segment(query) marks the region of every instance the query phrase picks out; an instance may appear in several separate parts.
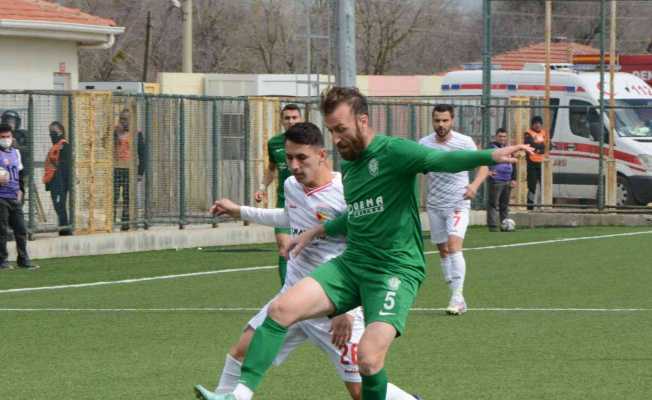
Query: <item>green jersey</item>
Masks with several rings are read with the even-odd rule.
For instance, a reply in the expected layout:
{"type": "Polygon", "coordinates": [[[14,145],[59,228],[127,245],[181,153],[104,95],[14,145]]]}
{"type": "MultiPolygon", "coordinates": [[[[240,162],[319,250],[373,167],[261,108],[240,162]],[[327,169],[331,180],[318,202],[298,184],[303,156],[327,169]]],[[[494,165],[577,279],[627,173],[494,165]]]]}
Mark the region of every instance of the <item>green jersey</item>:
{"type": "Polygon", "coordinates": [[[458,172],[493,163],[490,151],[466,151],[448,152],[435,150],[401,138],[376,135],[357,160],[342,163],[344,194],[348,209],[341,217],[326,223],[325,228],[328,235],[347,233],[347,248],[340,258],[351,265],[357,265],[367,269],[408,275],[420,282],[425,278],[425,261],[417,195],[417,174],[434,171],[449,172],[458,172]]]}
{"type": "Polygon", "coordinates": [[[285,197],[284,192],[284,182],[291,174],[287,165],[284,143],[285,145],[285,138],[283,132],[270,138],[267,144],[269,161],[275,165],[278,173],[277,177],[278,181],[277,190],[277,203],[276,207],[280,208],[284,208],[284,201],[285,197]]]}

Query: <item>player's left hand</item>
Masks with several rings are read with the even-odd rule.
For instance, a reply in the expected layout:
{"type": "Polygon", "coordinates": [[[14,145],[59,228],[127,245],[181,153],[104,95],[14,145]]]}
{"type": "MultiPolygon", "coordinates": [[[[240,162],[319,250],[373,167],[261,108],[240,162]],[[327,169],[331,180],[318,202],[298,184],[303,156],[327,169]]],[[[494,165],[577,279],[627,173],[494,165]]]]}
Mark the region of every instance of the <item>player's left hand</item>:
{"type": "Polygon", "coordinates": [[[297,256],[315,237],[322,236],[325,234],[323,225],[318,225],[304,232],[298,236],[292,238],[289,244],[285,250],[285,254],[280,254],[287,259],[293,258],[297,256]]]}
{"type": "Polygon", "coordinates": [[[464,198],[465,200],[469,200],[474,199],[477,193],[477,189],[471,185],[470,185],[468,186],[467,186],[465,194],[464,193],[464,198]]]}
{"type": "Polygon", "coordinates": [[[332,333],[332,343],[337,347],[344,345],[349,342],[352,336],[353,324],[354,318],[350,314],[346,313],[336,317],[332,319],[330,332],[332,333]]]}
{"type": "Polygon", "coordinates": [[[518,159],[519,153],[525,152],[532,153],[534,150],[530,145],[520,144],[519,145],[515,145],[503,147],[497,149],[491,153],[493,160],[497,163],[516,163],[518,159]]]}

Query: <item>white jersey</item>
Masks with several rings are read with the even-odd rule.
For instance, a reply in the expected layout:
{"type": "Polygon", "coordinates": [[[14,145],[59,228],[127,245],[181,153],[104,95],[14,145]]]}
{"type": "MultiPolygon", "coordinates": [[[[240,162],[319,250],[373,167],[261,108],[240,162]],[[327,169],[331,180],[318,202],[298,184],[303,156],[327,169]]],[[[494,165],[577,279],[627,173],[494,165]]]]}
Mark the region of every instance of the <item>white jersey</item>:
{"type": "MultiPolygon", "coordinates": [[[[285,210],[268,210],[250,207],[241,207],[241,215],[243,219],[258,223],[271,224],[282,227],[290,227],[292,236],[296,236],[313,227],[335,218],[348,210],[344,197],[341,173],[333,172],[333,179],[325,185],[306,192],[304,186],[296,180],[294,176],[287,178],[284,184],[285,196],[285,210]],[[274,220],[266,219],[264,215],[271,216],[275,213],[274,220]]],[[[343,235],[334,237],[324,237],[316,239],[302,250],[296,258],[289,258],[287,267],[285,287],[291,287],[303,278],[307,276],[319,265],[337,256],[343,252],[346,244],[346,239],[343,235]]]]}
{"type": "MultiPolygon", "coordinates": [[[[442,210],[470,208],[471,200],[465,200],[464,195],[469,184],[469,177],[468,170],[456,173],[436,172],[430,172],[427,174],[428,182],[427,208],[430,210],[442,210]]],[[[467,136],[455,131],[451,131],[451,135],[447,141],[443,143],[437,142],[436,137],[436,133],[432,133],[420,140],[419,143],[428,147],[443,151],[466,150],[477,150],[477,147],[471,137],[467,136]]]]}
{"type": "MultiPolygon", "coordinates": [[[[290,227],[292,236],[296,236],[313,227],[346,212],[347,208],[344,198],[342,181],[340,173],[333,173],[332,181],[321,187],[308,191],[292,176],[286,179],[284,184],[285,196],[285,209],[272,210],[249,207],[241,207],[241,217],[246,220],[281,227],[290,227]]],[[[297,346],[308,340],[327,353],[342,379],[346,382],[360,382],[361,378],[358,372],[357,362],[352,354],[356,352],[359,341],[364,331],[364,319],[362,311],[359,307],[347,312],[354,317],[352,337],[345,345],[337,347],[332,344],[331,320],[325,317],[301,321],[289,327],[282,347],[273,363],[277,365],[282,363],[297,346]]],[[[303,249],[297,257],[288,259],[285,283],[279,294],[285,291],[300,280],[308,275],[318,266],[342,253],[346,244],[345,236],[320,238],[316,239],[303,249]]],[[[269,302],[246,324],[255,330],[266,320],[269,302]]]]}

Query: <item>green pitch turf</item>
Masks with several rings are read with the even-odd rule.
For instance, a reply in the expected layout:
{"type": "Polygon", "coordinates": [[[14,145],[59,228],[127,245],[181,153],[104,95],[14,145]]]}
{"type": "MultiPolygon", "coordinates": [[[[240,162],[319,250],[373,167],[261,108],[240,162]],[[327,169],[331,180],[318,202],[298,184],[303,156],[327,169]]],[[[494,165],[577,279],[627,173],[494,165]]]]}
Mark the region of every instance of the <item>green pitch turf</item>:
{"type": "MultiPolygon", "coordinates": [[[[436,254],[428,254],[428,275],[409,319],[406,334],[395,342],[386,363],[390,381],[427,399],[519,399],[650,399],[652,388],[652,233],[565,241],[557,240],[647,231],[651,228],[600,227],[592,228],[518,230],[514,233],[490,233],[477,227],[469,230],[466,241],[467,281],[465,292],[471,310],[462,317],[447,317],[441,310],[448,301],[436,254]],[[547,242],[523,246],[489,248],[485,247],[539,241],[547,242]]],[[[275,264],[277,258],[272,244],[40,260],[41,271],[0,271],[0,399],[192,399],[192,386],[197,383],[213,388],[229,346],[236,340],[243,325],[279,288],[275,269],[226,271],[275,264]],[[21,291],[15,289],[93,283],[110,283],[96,286],[21,291]],[[170,278],[144,281],[138,279],[166,275],[170,278]],[[175,276],[200,272],[212,272],[206,275],[175,276]],[[134,281],[111,285],[118,280],[134,281]]],[[[346,392],[326,357],[308,343],[292,354],[285,364],[270,371],[255,399],[348,399],[346,392]]]]}

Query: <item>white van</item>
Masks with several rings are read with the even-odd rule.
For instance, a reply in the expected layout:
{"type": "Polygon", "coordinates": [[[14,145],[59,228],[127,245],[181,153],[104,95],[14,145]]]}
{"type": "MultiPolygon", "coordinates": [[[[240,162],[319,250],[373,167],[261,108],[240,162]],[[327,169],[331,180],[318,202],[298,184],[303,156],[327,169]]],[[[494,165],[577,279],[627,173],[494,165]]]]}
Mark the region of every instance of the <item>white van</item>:
{"type": "MultiPolygon", "coordinates": [[[[576,72],[566,69],[551,71],[551,105],[565,108],[553,109],[551,116],[551,157],[553,161],[553,197],[558,198],[583,199],[596,200],[598,179],[599,137],[601,130],[605,137],[604,153],[607,154],[608,133],[608,118],[600,127],[599,108],[600,77],[598,72],[576,72]]],[[[644,108],[616,109],[616,138],[614,156],[617,162],[618,182],[617,205],[646,204],[652,202],[652,88],[639,78],[628,73],[615,73],[615,97],[617,106],[628,107],[635,106],[644,108]]],[[[492,97],[543,97],[545,77],[543,65],[526,65],[522,71],[494,70],[491,74],[492,97]]],[[[482,94],[482,70],[449,72],[442,80],[442,94],[453,96],[478,96],[482,94]]],[[[608,106],[609,94],[609,74],[605,74],[605,100],[608,106]]]]}

